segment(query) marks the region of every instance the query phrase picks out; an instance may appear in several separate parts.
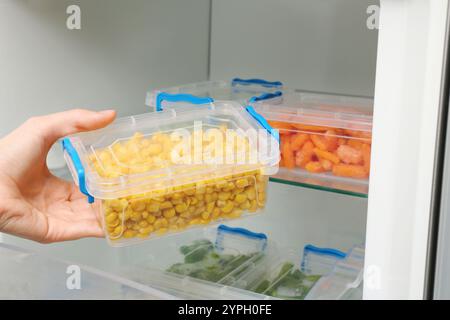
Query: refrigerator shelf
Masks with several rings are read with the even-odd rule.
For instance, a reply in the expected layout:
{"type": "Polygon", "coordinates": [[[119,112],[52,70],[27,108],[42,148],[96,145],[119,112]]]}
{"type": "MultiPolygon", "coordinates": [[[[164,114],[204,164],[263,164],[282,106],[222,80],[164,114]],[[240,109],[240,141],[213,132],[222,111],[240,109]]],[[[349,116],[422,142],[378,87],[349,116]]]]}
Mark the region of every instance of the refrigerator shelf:
{"type": "Polygon", "coordinates": [[[340,194],[362,198],[368,198],[368,185],[364,183],[358,183],[354,181],[333,181],[333,179],[328,179],[326,176],[322,177],[312,177],[299,174],[292,174],[292,172],[286,172],[285,168],[280,168],[278,174],[269,178],[271,182],[306,188],[322,191],[340,194]]]}
{"type": "Polygon", "coordinates": [[[177,297],[163,291],[158,290],[110,273],[87,266],[71,263],[61,260],[48,257],[40,253],[30,251],[11,245],[0,243],[0,272],[8,277],[0,277],[0,299],[42,299],[49,300],[56,299],[60,300],[85,299],[159,299],[177,299],[177,297]]]}

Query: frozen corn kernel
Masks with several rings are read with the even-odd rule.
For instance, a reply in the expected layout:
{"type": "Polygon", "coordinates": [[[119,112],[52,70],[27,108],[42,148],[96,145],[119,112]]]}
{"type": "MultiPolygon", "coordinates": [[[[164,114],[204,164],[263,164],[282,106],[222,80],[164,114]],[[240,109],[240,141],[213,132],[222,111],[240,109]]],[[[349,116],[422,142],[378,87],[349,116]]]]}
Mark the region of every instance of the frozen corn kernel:
{"type": "MultiPolygon", "coordinates": [[[[207,224],[214,220],[225,218],[235,218],[248,211],[255,211],[261,207],[260,201],[266,197],[265,190],[268,181],[267,176],[261,175],[259,171],[234,174],[231,169],[229,176],[217,178],[207,177],[202,181],[175,186],[165,187],[144,194],[132,195],[122,198],[103,201],[104,225],[110,239],[131,238],[136,237],[145,238],[153,234],[160,234],[169,231],[177,231],[189,226],[207,224]]],[[[169,161],[172,144],[168,135],[164,133],[155,133],[149,138],[137,134],[128,141],[121,141],[112,145],[110,149],[101,150],[95,155],[91,155],[89,159],[100,175],[107,177],[118,177],[122,174],[145,172],[158,166],[163,166],[169,161]]],[[[364,165],[368,162],[365,156],[364,165]]]]}
{"type": "Polygon", "coordinates": [[[178,213],[181,213],[186,211],[188,207],[187,206],[185,203],[179,203],[181,204],[177,204],[175,207],[175,211],[178,213]]]}
{"type": "Polygon", "coordinates": [[[134,211],[131,214],[131,220],[137,222],[142,219],[142,216],[140,212],[134,211]]]}
{"type": "Polygon", "coordinates": [[[149,235],[154,230],[153,226],[149,225],[148,226],[140,228],[139,231],[140,234],[149,235]]]}
{"type": "Polygon", "coordinates": [[[123,237],[126,238],[132,238],[136,236],[137,234],[137,232],[133,230],[126,230],[125,232],[124,230],[123,237]]]}
{"type": "Polygon", "coordinates": [[[118,226],[114,228],[112,234],[112,235],[118,237],[116,236],[120,236],[123,233],[125,229],[124,226],[118,226]]]}
{"type": "Polygon", "coordinates": [[[238,179],[236,182],[236,187],[239,188],[244,188],[249,185],[249,181],[246,179],[238,179]]]}
{"type": "Polygon", "coordinates": [[[160,209],[165,209],[172,208],[173,206],[171,202],[167,201],[166,201],[162,203],[161,202],[160,209]]]}
{"type": "Polygon", "coordinates": [[[246,202],[241,203],[240,208],[244,210],[250,209],[251,205],[250,201],[248,200],[244,201],[246,202]]]}
{"type": "Polygon", "coordinates": [[[119,219],[115,219],[115,220],[107,224],[109,227],[116,227],[120,225],[121,223],[119,219]]]}
{"type": "Polygon", "coordinates": [[[168,232],[168,228],[166,227],[164,227],[159,229],[155,232],[159,235],[162,235],[168,232]]]}
{"type": "Polygon", "coordinates": [[[229,192],[222,192],[218,194],[218,199],[224,201],[229,199],[231,195],[231,193],[229,192]]]}
{"type": "Polygon", "coordinates": [[[139,227],[144,228],[148,226],[148,222],[145,220],[141,220],[138,224],[139,227]]]}
{"type": "Polygon", "coordinates": [[[175,216],[176,214],[176,209],[172,208],[168,208],[170,209],[165,209],[163,212],[164,217],[167,218],[171,218],[175,216]]]}
{"type": "Polygon", "coordinates": [[[251,200],[251,205],[249,209],[250,212],[256,212],[258,208],[258,204],[256,200],[251,200]]]}
{"type": "Polygon", "coordinates": [[[115,221],[118,217],[117,213],[113,212],[115,213],[111,213],[106,216],[105,220],[107,224],[110,224],[115,221]]]}
{"type": "Polygon", "coordinates": [[[155,216],[154,216],[150,214],[149,214],[146,220],[147,220],[148,223],[153,224],[156,219],[155,216]]]}
{"type": "Polygon", "coordinates": [[[247,194],[247,198],[250,200],[255,200],[256,198],[256,191],[254,187],[249,187],[251,188],[248,188],[246,192],[247,194]]]}
{"type": "Polygon", "coordinates": [[[190,222],[189,220],[189,225],[194,225],[199,224],[201,223],[201,219],[197,218],[194,219],[193,218],[190,222]]]}
{"type": "Polygon", "coordinates": [[[153,226],[155,229],[159,229],[163,227],[167,227],[168,226],[168,222],[167,219],[163,218],[161,218],[157,219],[154,223],[153,226]]]}
{"type": "Polygon", "coordinates": [[[152,202],[148,204],[147,204],[146,208],[149,213],[154,213],[159,211],[162,206],[160,203],[156,202],[152,202]]]}
{"type": "Polygon", "coordinates": [[[239,204],[240,204],[244,203],[247,199],[247,195],[244,193],[238,193],[235,198],[234,201],[238,203],[239,204]]]}
{"type": "Polygon", "coordinates": [[[210,215],[210,213],[206,211],[201,214],[202,219],[209,219],[210,215]]]}
{"type": "Polygon", "coordinates": [[[240,217],[242,215],[243,211],[239,209],[234,209],[231,213],[227,215],[227,218],[235,219],[240,217]]]}
{"type": "Polygon", "coordinates": [[[227,201],[227,203],[222,207],[222,211],[225,213],[228,213],[232,211],[234,207],[234,203],[231,201],[227,201]]]}
{"type": "Polygon", "coordinates": [[[145,202],[142,200],[138,200],[140,201],[136,201],[131,204],[131,208],[135,211],[140,212],[145,210],[146,206],[145,202]]]}
{"type": "Polygon", "coordinates": [[[214,208],[212,212],[211,217],[212,219],[216,219],[220,217],[221,213],[221,210],[218,208],[214,208]]]}
{"type": "Polygon", "coordinates": [[[215,201],[213,194],[206,194],[204,198],[207,203],[215,201]]]}

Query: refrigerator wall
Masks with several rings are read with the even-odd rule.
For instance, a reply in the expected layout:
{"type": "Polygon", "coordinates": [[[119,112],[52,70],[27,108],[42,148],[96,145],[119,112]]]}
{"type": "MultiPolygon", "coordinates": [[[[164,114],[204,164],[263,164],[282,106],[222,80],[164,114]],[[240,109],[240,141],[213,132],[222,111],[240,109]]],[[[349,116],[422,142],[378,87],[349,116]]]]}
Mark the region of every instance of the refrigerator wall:
{"type": "MultiPolygon", "coordinates": [[[[96,109],[115,108],[121,116],[147,112],[144,101],[146,91],[153,88],[207,79],[209,20],[209,0],[154,0],[150,1],[140,0],[127,1],[115,0],[78,1],[56,0],[1,0],[0,5],[0,90],[0,136],[4,135],[30,117],[78,107],[96,109]],[[69,16],[66,12],[67,6],[77,4],[81,10],[81,30],[69,30],[65,25],[69,16]]],[[[58,147],[49,157],[50,167],[60,167],[65,165],[58,147]]]]}
{"type": "Polygon", "coordinates": [[[245,77],[257,77],[273,80],[282,80],[285,85],[293,88],[316,91],[331,92],[354,95],[373,96],[374,90],[378,31],[367,27],[367,22],[373,14],[368,8],[379,5],[379,0],[327,0],[323,1],[305,0],[248,0],[244,1],[234,0],[212,0],[210,76],[213,79],[229,79],[236,76],[245,77]]]}

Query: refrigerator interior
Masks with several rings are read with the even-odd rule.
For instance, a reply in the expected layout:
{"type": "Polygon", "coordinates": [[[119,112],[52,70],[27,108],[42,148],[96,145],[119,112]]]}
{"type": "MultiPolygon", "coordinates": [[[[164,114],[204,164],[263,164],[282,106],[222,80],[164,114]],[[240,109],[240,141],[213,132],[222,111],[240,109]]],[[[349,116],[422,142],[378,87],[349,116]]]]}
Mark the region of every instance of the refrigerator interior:
{"type": "MultiPolygon", "coordinates": [[[[0,5],[0,37],[6,46],[0,64],[2,70],[10,70],[0,75],[0,87],[6,93],[0,95],[0,106],[13,105],[18,109],[12,116],[0,119],[2,135],[33,114],[43,114],[80,106],[92,108],[117,107],[120,115],[138,114],[146,111],[144,104],[146,91],[156,88],[214,79],[230,79],[234,77],[280,80],[288,87],[307,90],[371,97],[374,93],[378,31],[366,28],[367,7],[380,4],[374,0],[330,0],[324,1],[302,0],[284,0],[275,2],[268,0],[225,1],[139,0],[124,2],[119,0],[79,1],[83,16],[82,30],[70,31],[65,28],[65,9],[71,1],[41,0],[37,2],[5,0],[0,5]],[[10,34],[11,29],[16,30],[14,39],[10,34]],[[28,53],[33,50],[32,60],[28,53]]],[[[225,224],[264,233],[279,246],[292,249],[300,258],[304,245],[309,243],[319,246],[348,251],[354,244],[365,244],[368,202],[366,198],[304,188],[293,185],[270,182],[268,204],[263,214],[225,224]]],[[[103,239],[88,239],[48,245],[41,245],[6,235],[0,235],[2,241],[42,252],[51,256],[94,267],[105,272],[114,272],[152,253],[152,247],[168,247],[172,238],[168,237],[133,247],[111,248],[103,239]]],[[[49,166],[58,174],[68,177],[59,147],[49,156],[49,166]]]]}

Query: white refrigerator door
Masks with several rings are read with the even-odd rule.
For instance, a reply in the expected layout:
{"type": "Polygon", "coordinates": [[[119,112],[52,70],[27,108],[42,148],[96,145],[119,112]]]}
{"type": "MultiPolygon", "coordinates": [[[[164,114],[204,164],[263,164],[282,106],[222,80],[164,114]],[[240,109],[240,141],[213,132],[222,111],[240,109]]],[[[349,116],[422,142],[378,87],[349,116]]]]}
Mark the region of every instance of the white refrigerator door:
{"type": "Polygon", "coordinates": [[[431,201],[433,194],[433,178],[437,131],[444,60],[448,0],[382,0],[381,4],[375,94],[372,160],[368,208],[364,292],[364,299],[420,299],[424,296],[431,201]]]}

